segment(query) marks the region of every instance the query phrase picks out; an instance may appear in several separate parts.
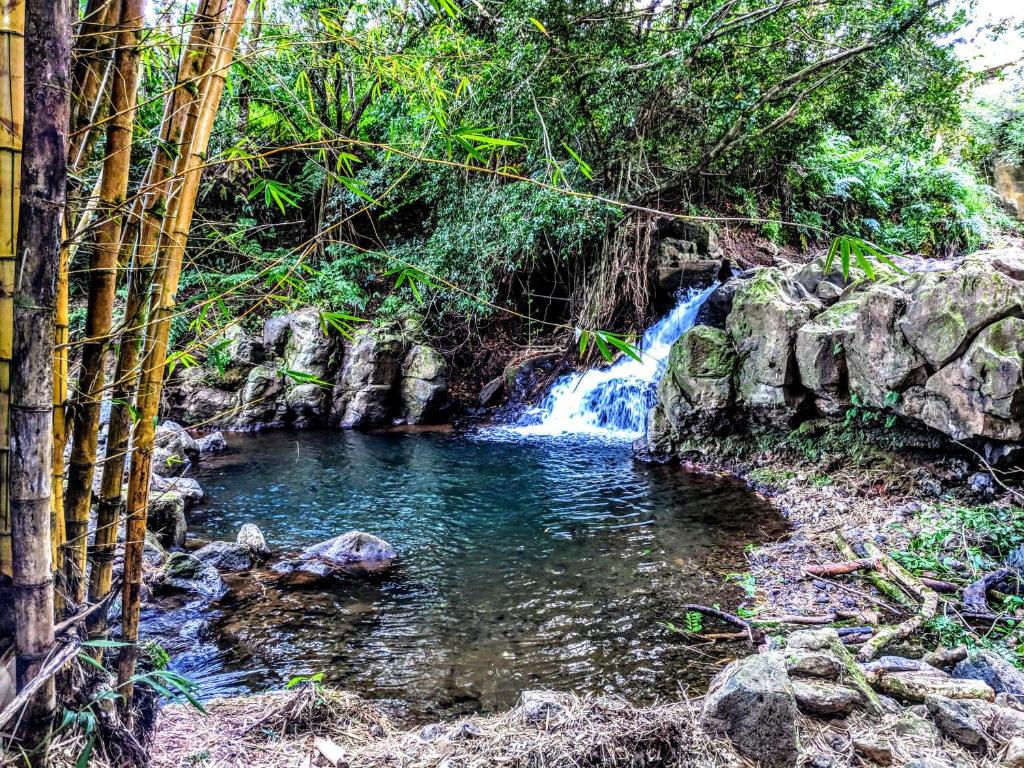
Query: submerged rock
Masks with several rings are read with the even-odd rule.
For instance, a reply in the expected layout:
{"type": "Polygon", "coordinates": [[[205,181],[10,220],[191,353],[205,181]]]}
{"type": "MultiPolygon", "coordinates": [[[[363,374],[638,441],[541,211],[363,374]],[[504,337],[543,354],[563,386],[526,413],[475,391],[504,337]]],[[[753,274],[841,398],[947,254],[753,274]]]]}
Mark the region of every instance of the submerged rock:
{"type": "Polygon", "coordinates": [[[343,567],[357,565],[389,563],[397,559],[397,554],[388,542],[371,534],[358,531],[352,531],[309,547],[299,555],[299,560],[316,560],[331,566],[343,567]]]}
{"type": "Polygon", "coordinates": [[[341,573],[387,569],[397,558],[397,554],[390,544],[376,536],[358,531],[352,531],[307,548],[296,559],[280,561],[273,569],[285,576],[287,583],[297,584],[341,573]]]}

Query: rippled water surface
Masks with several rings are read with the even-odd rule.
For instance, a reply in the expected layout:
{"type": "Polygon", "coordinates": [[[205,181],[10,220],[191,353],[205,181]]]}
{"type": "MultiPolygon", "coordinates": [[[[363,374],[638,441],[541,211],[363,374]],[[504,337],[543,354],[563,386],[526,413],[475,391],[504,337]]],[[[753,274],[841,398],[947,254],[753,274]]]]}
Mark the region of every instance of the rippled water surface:
{"type": "Polygon", "coordinates": [[[744,546],[782,533],[781,522],[765,504],[732,482],[688,474],[676,467],[634,464],[624,443],[451,434],[367,435],[337,432],[274,433],[229,437],[230,453],[204,460],[199,477],[209,500],[191,515],[191,535],[206,539],[233,539],[242,523],[257,522],[276,552],[289,552],[355,528],[387,538],[400,553],[400,563],[383,574],[340,579],[301,589],[281,589],[268,571],[231,577],[232,594],[217,606],[149,609],[145,628],[176,653],[176,667],[199,681],[206,696],[282,685],[293,675],[323,672],[326,679],[367,697],[383,699],[413,718],[496,710],[512,705],[521,691],[540,687],[618,693],[641,702],[676,693],[680,685],[704,683],[723,650],[694,652],[660,623],[681,620],[679,606],[688,601],[735,603],[738,596],[723,574],[744,568],[744,546]]]}

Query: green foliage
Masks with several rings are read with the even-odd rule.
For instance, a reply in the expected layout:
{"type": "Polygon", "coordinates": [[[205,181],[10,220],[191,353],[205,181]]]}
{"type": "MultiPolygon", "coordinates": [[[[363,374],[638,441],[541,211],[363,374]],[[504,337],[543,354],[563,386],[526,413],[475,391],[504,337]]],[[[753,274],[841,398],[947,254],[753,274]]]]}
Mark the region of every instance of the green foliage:
{"type": "Polygon", "coordinates": [[[1024,542],[1024,511],[1019,508],[982,505],[978,506],[942,506],[921,516],[920,529],[911,539],[906,550],[894,554],[897,560],[911,571],[918,572],[926,570],[951,576],[961,575],[961,566],[966,566],[972,577],[996,569],[1009,552],[1024,542]]]}

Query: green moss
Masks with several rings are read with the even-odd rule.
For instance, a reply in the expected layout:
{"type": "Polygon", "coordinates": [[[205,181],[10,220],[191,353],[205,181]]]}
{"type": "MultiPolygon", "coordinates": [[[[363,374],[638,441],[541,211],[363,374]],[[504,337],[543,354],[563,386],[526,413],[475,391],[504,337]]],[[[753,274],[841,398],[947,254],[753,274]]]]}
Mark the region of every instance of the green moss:
{"type": "Polygon", "coordinates": [[[737,357],[729,337],[724,331],[707,326],[699,325],[693,327],[676,342],[670,356],[670,365],[675,375],[699,378],[724,378],[732,376],[736,366],[737,357]]]}

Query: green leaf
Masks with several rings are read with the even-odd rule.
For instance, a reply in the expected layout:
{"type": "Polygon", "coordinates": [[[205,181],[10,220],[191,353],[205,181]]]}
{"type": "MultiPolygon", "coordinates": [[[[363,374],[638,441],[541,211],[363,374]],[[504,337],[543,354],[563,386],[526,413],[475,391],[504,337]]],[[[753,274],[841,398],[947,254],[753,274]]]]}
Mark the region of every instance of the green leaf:
{"type": "Polygon", "coordinates": [[[529,21],[545,36],[549,36],[548,32],[543,24],[537,19],[533,17],[529,17],[529,21]]]}
{"type": "Polygon", "coordinates": [[[569,145],[563,142],[563,146],[577,164],[577,167],[587,180],[594,181],[594,175],[591,166],[584,161],[569,145]]]}

